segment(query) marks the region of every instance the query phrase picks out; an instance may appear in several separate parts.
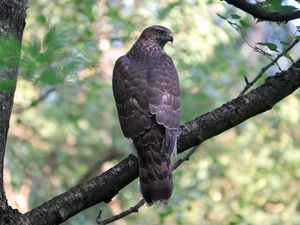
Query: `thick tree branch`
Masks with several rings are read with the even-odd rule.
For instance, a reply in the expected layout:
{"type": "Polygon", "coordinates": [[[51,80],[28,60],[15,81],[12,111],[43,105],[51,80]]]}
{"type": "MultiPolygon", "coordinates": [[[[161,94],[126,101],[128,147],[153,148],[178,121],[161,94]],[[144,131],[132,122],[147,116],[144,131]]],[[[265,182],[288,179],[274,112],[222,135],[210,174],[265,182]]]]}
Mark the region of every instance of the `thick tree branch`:
{"type": "Polygon", "coordinates": [[[277,22],[285,22],[296,19],[300,18],[300,10],[289,12],[281,13],[283,12],[268,12],[262,9],[257,7],[256,4],[252,4],[250,3],[246,0],[224,0],[228,3],[231,4],[240,9],[250,14],[256,18],[263,20],[277,22]]]}
{"type": "MultiPolygon", "coordinates": [[[[205,114],[181,126],[178,139],[178,153],[182,152],[192,147],[200,144],[206,140],[223,132],[233,127],[254,116],[270,109],[277,103],[300,87],[300,60],[299,60],[287,70],[280,73],[273,77],[267,79],[265,83],[247,94],[237,98],[212,111],[205,114]]],[[[134,156],[130,155],[114,167],[100,175],[84,183],[77,186],[30,211],[26,215],[33,225],[49,225],[62,223],[77,213],[100,202],[107,202],[123,188],[138,177],[138,173],[137,160],[134,156]]]]}
{"type": "Polygon", "coordinates": [[[102,202],[108,202],[124,187],[138,177],[138,170],[137,161],[136,156],[130,155],[114,167],[100,175],[82,184],[78,185],[64,193],[56,197],[25,214],[32,224],[33,225],[49,225],[60,224],[79,212],[96,204],[102,202]]]}

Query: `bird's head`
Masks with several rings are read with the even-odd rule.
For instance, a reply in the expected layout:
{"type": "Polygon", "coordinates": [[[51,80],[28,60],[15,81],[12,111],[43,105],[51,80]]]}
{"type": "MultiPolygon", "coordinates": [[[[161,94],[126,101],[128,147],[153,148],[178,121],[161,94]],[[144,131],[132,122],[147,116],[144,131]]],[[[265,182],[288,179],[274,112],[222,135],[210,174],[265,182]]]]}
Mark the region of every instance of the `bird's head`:
{"type": "Polygon", "coordinates": [[[141,37],[143,39],[156,42],[157,43],[163,47],[169,40],[172,44],[173,42],[173,36],[171,30],[165,27],[157,25],[153,25],[153,26],[148,27],[142,32],[141,37]]]}

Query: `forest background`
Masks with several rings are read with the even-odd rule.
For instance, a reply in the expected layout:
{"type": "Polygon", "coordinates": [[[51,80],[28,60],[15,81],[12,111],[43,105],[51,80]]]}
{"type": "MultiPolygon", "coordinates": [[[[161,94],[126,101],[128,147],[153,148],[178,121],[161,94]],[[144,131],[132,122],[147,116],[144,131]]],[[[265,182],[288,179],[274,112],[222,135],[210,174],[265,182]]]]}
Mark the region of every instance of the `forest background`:
{"type": "MultiPolygon", "coordinates": [[[[299,37],[300,19],[285,23],[264,22],[222,1],[150,1],[78,0],[66,1],[32,0],[28,2],[26,26],[24,31],[18,81],[10,123],[4,169],[4,184],[9,204],[23,213],[112,167],[132,151],[132,143],[122,135],[113,98],[111,82],[113,65],[117,58],[127,52],[144,28],[153,24],[159,24],[170,28],[174,35],[174,44],[166,46],[166,52],[173,58],[180,78],[181,90],[181,125],[200,115],[210,111],[237,97],[248,83],[256,77],[264,67],[299,37]]],[[[174,172],[175,190],[171,200],[167,206],[142,207],[138,212],[114,223],[118,225],[133,224],[275,224],[299,224],[300,218],[300,138],[300,93],[297,91],[274,106],[271,110],[257,116],[203,143],[191,159],[174,172]]],[[[137,179],[117,194],[109,204],[104,203],[98,204],[74,216],[63,224],[69,225],[94,225],[100,209],[103,217],[110,217],[134,205],[140,198],[137,179]]],[[[252,88],[259,86],[269,77],[288,69],[299,58],[300,48],[296,45],[260,78],[252,88]]],[[[291,12],[300,8],[297,1],[278,1],[266,0],[259,7],[276,12],[291,12]]]]}

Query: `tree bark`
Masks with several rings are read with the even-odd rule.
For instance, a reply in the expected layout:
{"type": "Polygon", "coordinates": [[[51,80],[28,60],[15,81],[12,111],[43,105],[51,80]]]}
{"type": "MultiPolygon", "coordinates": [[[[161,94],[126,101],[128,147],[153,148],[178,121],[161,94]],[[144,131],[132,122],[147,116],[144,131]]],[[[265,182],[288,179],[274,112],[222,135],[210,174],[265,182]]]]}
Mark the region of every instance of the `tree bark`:
{"type": "Polygon", "coordinates": [[[269,12],[265,10],[260,8],[255,4],[250,3],[246,0],[224,0],[228,3],[231,4],[240,9],[246,12],[251,15],[255,18],[268,21],[277,22],[287,22],[291,20],[298,19],[300,18],[300,10],[289,12],[269,12]]]}
{"type": "Polygon", "coordinates": [[[18,66],[20,57],[20,53],[23,31],[25,26],[26,8],[27,0],[1,0],[0,3],[0,224],[12,224],[16,225],[21,224],[25,224],[25,221],[21,214],[16,210],[11,209],[8,205],[4,190],[3,173],[5,149],[6,145],[8,128],[9,128],[9,122],[12,108],[15,89],[18,71],[18,66]]]}
{"type": "MultiPolygon", "coordinates": [[[[200,116],[185,124],[180,129],[178,141],[178,154],[193,146],[199,145],[206,140],[219,134],[233,127],[254,116],[271,109],[277,103],[292,93],[300,87],[300,60],[299,60],[287,70],[267,79],[265,83],[247,94],[237,98],[212,111],[200,116]]],[[[82,184],[78,185],[73,188],[30,211],[26,215],[32,225],[46,225],[59,224],[81,211],[101,202],[108,202],[124,187],[138,177],[138,171],[137,160],[134,156],[130,155],[114,167],[100,175],[82,184]]]]}

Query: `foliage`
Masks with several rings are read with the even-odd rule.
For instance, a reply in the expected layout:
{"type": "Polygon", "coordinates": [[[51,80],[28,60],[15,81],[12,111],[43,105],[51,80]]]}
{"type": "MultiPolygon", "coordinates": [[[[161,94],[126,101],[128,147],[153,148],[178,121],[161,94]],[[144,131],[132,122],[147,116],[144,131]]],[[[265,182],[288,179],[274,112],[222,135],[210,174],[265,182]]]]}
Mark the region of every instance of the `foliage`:
{"type": "MultiPolygon", "coordinates": [[[[182,123],[210,110],[237,96],[244,86],[244,77],[253,78],[268,61],[266,57],[254,51],[249,45],[262,48],[268,57],[273,57],[286,46],[297,29],[290,24],[280,24],[256,23],[251,17],[221,2],[213,1],[112,1],[82,1],[78,0],[66,1],[33,0],[29,2],[27,23],[24,35],[20,73],[11,124],[6,163],[6,187],[10,203],[15,204],[24,211],[34,207],[75,185],[94,163],[105,158],[112,151],[121,152],[124,156],[132,150],[132,144],[124,138],[121,132],[112,95],[111,84],[112,67],[116,59],[130,48],[142,29],[151,24],[162,24],[173,30],[175,40],[173,46],[167,46],[166,50],[174,60],[180,76],[181,86],[182,123]],[[17,200],[20,194],[23,201],[17,200]]],[[[139,213],[126,218],[119,224],[296,224],[299,219],[299,197],[298,192],[300,168],[299,161],[299,130],[296,126],[300,121],[299,113],[300,107],[299,94],[291,96],[271,111],[255,118],[203,144],[199,153],[193,156],[192,161],[175,172],[175,193],[168,206],[143,207],[139,213]]],[[[109,216],[136,203],[140,198],[137,181],[127,187],[108,205],[101,204],[79,214],[65,223],[70,225],[85,224],[94,224],[99,208],[104,209],[104,216],[109,216]]],[[[279,1],[266,0],[261,6],[276,11],[287,10],[279,1]]],[[[117,158],[103,164],[98,173],[108,168],[121,159],[117,158]]],[[[284,68],[291,61],[284,59],[279,64],[284,68]]],[[[275,66],[270,74],[279,69],[275,66]]]]}

